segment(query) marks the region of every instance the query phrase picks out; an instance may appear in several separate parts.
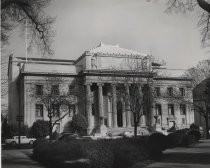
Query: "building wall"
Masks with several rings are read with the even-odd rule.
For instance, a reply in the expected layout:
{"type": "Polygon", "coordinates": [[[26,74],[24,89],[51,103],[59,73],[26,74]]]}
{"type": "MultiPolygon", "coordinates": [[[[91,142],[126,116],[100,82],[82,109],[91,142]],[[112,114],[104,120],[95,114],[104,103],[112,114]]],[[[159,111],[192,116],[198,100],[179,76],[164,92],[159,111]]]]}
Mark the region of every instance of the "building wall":
{"type": "MultiPolygon", "coordinates": [[[[27,65],[21,60],[11,61],[11,64],[9,72],[9,119],[10,123],[16,123],[16,116],[19,111],[19,104],[21,104],[20,109],[22,114],[24,114],[24,124],[30,126],[38,119],[48,120],[46,109],[44,109],[44,114],[43,118],[37,118],[35,115],[35,104],[40,102],[32,97],[30,91],[35,89],[35,84],[40,84],[45,85],[45,76],[59,74],[57,75],[69,74],[63,77],[66,79],[65,83],[60,87],[68,91],[69,84],[75,86],[72,91],[77,93],[77,100],[76,112],[87,115],[86,98],[86,94],[84,89],[86,84],[91,84],[91,91],[90,96],[95,114],[91,113],[90,117],[94,127],[100,127],[99,112],[99,102],[98,84],[103,84],[103,109],[105,118],[109,118],[108,114],[112,112],[112,103],[109,102],[108,94],[111,94],[111,84],[123,83],[124,78],[120,77],[119,78],[107,75],[108,74],[102,75],[100,73],[105,71],[100,71],[99,74],[91,74],[91,72],[85,72],[87,70],[96,69],[91,64],[91,59],[96,56],[88,52],[73,64],[72,62],[59,61],[57,64],[55,59],[53,62],[48,60],[35,62],[28,62],[27,65]],[[21,92],[19,96],[19,91],[17,81],[19,81],[21,92]],[[80,72],[84,71],[84,74],[80,72]]],[[[154,87],[161,87],[161,96],[153,98],[155,102],[153,105],[153,114],[154,112],[154,107],[155,103],[161,104],[162,110],[162,114],[160,126],[164,129],[168,129],[170,125],[168,121],[169,116],[168,113],[168,104],[174,104],[175,121],[178,128],[190,127],[188,126],[194,122],[193,112],[190,106],[186,103],[186,115],[181,116],[179,107],[183,100],[186,101],[192,102],[191,84],[191,80],[167,77],[163,78],[154,78],[154,87]],[[173,87],[175,97],[168,97],[166,93],[168,87],[173,87]],[[180,87],[185,89],[186,96],[177,98],[176,97],[180,87]],[[182,118],[186,118],[186,123],[182,125],[182,118]]],[[[97,55],[97,69],[114,69],[114,66],[119,66],[123,65],[126,58],[125,56],[108,56],[108,57],[97,55]]],[[[140,125],[145,127],[146,126],[154,126],[154,116],[147,115],[142,117],[140,125]]],[[[65,125],[73,118],[66,116],[60,123],[60,130],[63,132],[65,125]]],[[[146,79],[142,81],[146,82],[146,79]]]]}

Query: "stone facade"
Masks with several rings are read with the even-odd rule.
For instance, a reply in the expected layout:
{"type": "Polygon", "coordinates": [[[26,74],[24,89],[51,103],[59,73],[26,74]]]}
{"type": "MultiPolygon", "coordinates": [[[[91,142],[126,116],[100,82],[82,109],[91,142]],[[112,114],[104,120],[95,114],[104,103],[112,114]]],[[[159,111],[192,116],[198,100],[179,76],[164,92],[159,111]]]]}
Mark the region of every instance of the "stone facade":
{"type": "MultiPolygon", "coordinates": [[[[10,57],[9,64],[9,124],[17,124],[16,115],[24,115],[24,124],[30,126],[38,119],[48,120],[46,111],[38,101],[33,99],[27,91],[35,86],[33,85],[39,85],[45,87],[45,76],[61,76],[66,79],[64,84],[60,86],[70,92],[78,92],[76,101],[69,110],[69,114],[59,122],[57,127],[60,132],[67,130],[68,121],[72,119],[73,114],[78,113],[82,113],[87,117],[88,125],[87,134],[96,133],[106,134],[107,132],[133,130],[133,115],[130,109],[130,101],[119,97],[118,90],[119,85],[123,86],[126,94],[129,95],[129,88],[131,83],[127,83],[123,80],[126,75],[134,75],[130,72],[130,68],[126,62],[138,59],[146,67],[150,70],[157,69],[161,69],[162,63],[158,62],[151,56],[134,51],[121,48],[117,45],[116,46],[106,45],[101,43],[99,46],[86,52],[76,60],[42,59],[44,58],[31,58],[28,60],[18,57],[10,57]],[[40,108],[43,108],[42,113],[40,116],[40,108]],[[122,74],[121,72],[127,72],[122,74]]],[[[145,128],[153,126],[161,130],[165,130],[176,124],[177,127],[182,128],[189,127],[190,124],[194,122],[194,113],[189,105],[184,103],[184,99],[192,100],[192,96],[191,79],[178,77],[152,75],[150,78],[154,95],[150,110],[145,112],[141,119],[139,126],[145,128]],[[166,93],[171,89],[172,95],[166,93]]],[[[147,76],[143,75],[136,77],[142,79],[146,82],[147,76]]]]}

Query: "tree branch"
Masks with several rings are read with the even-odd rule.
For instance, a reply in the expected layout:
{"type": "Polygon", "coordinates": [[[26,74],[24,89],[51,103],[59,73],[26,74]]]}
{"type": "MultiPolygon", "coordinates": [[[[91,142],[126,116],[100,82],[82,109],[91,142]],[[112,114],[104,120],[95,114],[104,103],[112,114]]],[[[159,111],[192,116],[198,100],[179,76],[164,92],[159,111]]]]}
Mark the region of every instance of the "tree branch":
{"type": "Polygon", "coordinates": [[[206,11],[210,14],[210,4],[204,0],[197,0],[198,4],[202,9],[206,11]]]}

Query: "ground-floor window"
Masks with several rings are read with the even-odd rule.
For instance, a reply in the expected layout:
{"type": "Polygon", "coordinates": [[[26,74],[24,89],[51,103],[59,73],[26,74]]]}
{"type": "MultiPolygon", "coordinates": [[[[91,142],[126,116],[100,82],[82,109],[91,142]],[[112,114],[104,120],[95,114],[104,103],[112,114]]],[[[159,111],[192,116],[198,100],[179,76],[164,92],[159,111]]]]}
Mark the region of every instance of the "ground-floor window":
{"type": "Polygon", "coordinates": [[[170,115],[174,115],[174,105],[172,104],[168,104],[168,114],[170,115]]]}
{"type": "Polygon", "coordinates": [[[35,105],[36,111],[36,117],[43,117],[43,104],[37,104],[35,105]]]}

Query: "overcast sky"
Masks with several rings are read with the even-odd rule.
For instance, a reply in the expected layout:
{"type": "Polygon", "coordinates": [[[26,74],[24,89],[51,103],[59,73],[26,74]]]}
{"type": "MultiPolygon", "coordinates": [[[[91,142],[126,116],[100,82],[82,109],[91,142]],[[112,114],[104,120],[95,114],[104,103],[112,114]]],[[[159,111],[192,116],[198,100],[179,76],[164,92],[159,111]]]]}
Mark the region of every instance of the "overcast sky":
{"type": "MultiPolygon", "coordinates": [[[[108,44],[119,44],[121,47],[150,54],[152,53],[156,58],[166,61],[168,67],[185,69],[197,64],[198,61],[205,59],[210,59],[209,54],[203,49],[201,49],[200,36],[197,26],[196,28],[198,19],[196,14],[191,15],[173,14],[167,14],[163,12],[166,8],[164,0],[153,0],[153,2],[146,2],[149,0],[58,0],[54,0],[48,8],[48,13],[53,16],[57,16],[54,26],[56,33],[54,40],[53,47],[55,51],[54,58],[65,59],[76,59],[85,51],[95,47],[101,42],[108,44]]],[[[25,56],[25,43],[24,38],[19,37],[19,32],[15,31],[11,36],[13,37],[8,48],[16,56],[25,56]]],[[[30,53],[30,57],[41,57],[38,53],[30,53]]]]}

